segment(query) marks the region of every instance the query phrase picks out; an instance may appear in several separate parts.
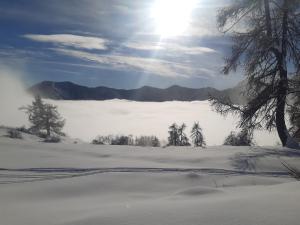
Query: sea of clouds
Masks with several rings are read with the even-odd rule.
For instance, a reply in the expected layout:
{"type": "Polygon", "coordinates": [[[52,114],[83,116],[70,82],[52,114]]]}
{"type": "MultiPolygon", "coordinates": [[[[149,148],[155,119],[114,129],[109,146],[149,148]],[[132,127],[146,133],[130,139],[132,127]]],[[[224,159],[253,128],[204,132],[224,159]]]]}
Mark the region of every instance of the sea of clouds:
{"type": "MultiPolygon", "coordinates": [[[[48,102],[58,106],[58,110],[66,120],[66,124],[64,130],[70,137],[82,139],[89,142],[98,135],[106,135],[110,134],[119,135],[126,135],[131,134],[135,136],[144,135],[155,135],[163,140],[167,140],[168,132],[168,127],[173,123],[181,124],[184,123],[187,125],[186,132],[189,135],[192,126],[194,122],[199,122],[202,128],[208,145],[219,145],[223,143],[225,137],[233,130],[237,130],[236,125],[239,118],[232,116],[224,117],[213,111],[208,101],[180,102],[182,101],[160,102],[138,102],[115,99],[114,100],[98,101],[67,101],[45,100],[48,102]]],[[[10,70],[1,69],[0,78],[0,103],[1,107],[0,114],[0,125],[15,126],[29,125],[25,113],[19,109],[22,106],[30,104],[32,97],[27,94],[24,87],[20,81],[18,74],[10,70]]],[[[273,145],[277,143],[278,139],[275,133],[270,133],[266,131],[260,131],[255,133],[255,141],[260,145],[273,145]]]]}

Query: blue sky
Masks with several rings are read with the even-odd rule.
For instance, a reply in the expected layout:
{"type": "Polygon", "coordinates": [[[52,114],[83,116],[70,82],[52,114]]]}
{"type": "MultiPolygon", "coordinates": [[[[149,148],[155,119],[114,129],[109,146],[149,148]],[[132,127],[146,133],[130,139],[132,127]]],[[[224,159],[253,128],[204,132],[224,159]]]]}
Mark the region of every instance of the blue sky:
{"type": "Polygon", "coordinates": [[[242,79],[239,72],[228,76],[219,74],[223,64],[223,59],[230,51],[230,41],[219,32],[216,27],[216,14],[218,9],[225,6],[228,0],[103,0],[53,0],[49,1],[33,0],[1,0],[0,5],[0,54],[1,64],[22,71],[22,78],[28,86],[44,80],[63,81],[69,81],[88,86],[105,86],[130,89],[147,85],[164,88],[175,84],[194,88],[210,86],[222,89],[233,86],[242,79]]]}

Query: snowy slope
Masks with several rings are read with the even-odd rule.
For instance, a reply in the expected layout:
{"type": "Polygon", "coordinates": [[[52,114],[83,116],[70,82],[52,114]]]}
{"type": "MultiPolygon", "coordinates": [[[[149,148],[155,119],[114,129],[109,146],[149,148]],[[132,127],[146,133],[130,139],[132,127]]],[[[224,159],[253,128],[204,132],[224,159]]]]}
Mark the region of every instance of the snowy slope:
{"type": "MultiPolygon", "coordinates": [[[[11,225],[38,225],[42,224],[69,225],[93,225],[97,224],[112,225],[141,225],[193,225],[197,224],[214,225],[251,225],[255,224],[280,225],[299,225],[300,184],[290,177],[283,166],[282,161],[294,166],[300,167],[300,153],[291,149],[272,148],[226,147],[222,146],[203,149],[198,149],[190,147],[150,148],[119,146],[97,146],[84,143],[74,143],[70,138],[59,144],[47,144],[26,134],[24,140],[16,140],[5,137],[0,137],[0,224],[11,225]]],[[[0,136],[4,135],[5,131],[0,129],[0,136]]]]}

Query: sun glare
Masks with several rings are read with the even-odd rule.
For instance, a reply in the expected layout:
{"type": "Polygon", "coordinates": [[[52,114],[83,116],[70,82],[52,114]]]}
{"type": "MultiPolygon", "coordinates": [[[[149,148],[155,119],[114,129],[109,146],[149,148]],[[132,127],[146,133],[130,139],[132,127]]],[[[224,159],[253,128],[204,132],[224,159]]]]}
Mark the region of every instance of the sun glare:
{"type": "Polygon", "coordinates": [[[151,16],[155,23],[155,32],[159,35],[163,37],[177,36],[184,33],[188,27],[191,21],[191,16],[192,12],[196,5],[196,0],[156,0],[151,10],[151,16]]]}

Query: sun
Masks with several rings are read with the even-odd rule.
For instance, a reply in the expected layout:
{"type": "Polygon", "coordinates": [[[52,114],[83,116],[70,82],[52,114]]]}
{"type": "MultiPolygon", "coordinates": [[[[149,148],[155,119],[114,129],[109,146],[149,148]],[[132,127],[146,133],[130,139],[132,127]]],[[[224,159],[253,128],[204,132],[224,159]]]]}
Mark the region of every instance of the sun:
{"type": "Polygon", "coordinates": [[[163,37],[168,37],[181,35],[186,31],[190,24],[191,20],[191,16],[192,12],[196,6],[196,0],[155,0],[153,7],[151,9],[151,17],[154,21],[155,25],[155,33],[163,37]]]}

